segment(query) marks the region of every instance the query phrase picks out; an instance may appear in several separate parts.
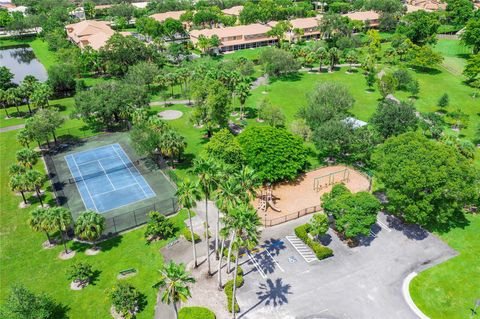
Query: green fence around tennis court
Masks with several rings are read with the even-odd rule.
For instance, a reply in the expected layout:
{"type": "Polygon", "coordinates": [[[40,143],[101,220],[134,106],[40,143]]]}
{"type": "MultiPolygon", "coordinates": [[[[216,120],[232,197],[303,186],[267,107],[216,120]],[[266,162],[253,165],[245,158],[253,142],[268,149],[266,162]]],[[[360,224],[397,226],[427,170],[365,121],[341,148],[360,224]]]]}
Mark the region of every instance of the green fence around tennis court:
{"type": "Polygon", "coordinates": [[[106,221],[104,235],[112,235],[145,224],[148,220],[148,214],[152,211],[157,211],[167,216],[176,213],[178,209],[178,203],[175,194],[176,188],[168,173],[161,164],[149,159],[139,157],[130,144],[128,133],[105,133],[76,141],[68,141],[62,140],[61,144],[49,150],[44,150],[44,159],[55,196],[56,204],[70,209],[75,220],[85,208],[75,183],[71,183],[72,177],[64,159],[65,155],[76,151],[92,148],[111,143],[119,143],[132,160],[136,167],[158,196],[102,214],[106,221]]]}

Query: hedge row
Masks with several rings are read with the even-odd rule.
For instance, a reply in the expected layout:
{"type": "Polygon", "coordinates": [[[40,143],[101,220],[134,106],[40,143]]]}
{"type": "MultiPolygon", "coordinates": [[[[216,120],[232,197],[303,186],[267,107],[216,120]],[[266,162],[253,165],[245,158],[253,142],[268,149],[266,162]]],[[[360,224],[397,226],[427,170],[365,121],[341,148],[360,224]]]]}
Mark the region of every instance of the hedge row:
{"type": "Polygon", "coordinates": [[[318,259],[320,260],[324,259],[333,255],[333,251],[329,248],[311,239],[308,235],[308,233],[310,229],[310,225],[309,224],[305,224],[295,228],[294,231],[297,237],[299,238],[307,245],[312,249],[318,259]]]}
{"type": "Polygon", "coordinates": [[[210,310],[208,308],[200,307],[184,307],[182,308],[181,308],[178,315],[179,315],[179,319],[215,319],[216,317],[214,313],[210,310]]]}
{"type": "MultiPolygon", "coordinates": [[[[185,238],[187,241],[192,242],[192,238],[190,228],[187,227],[182,230],[182,234],[185,238]]],[[[195,242],[199,242],[200,240],[200,238],[198,234],[194,233],[194,236],[195,242]]]]}
{"type": "MultiPolygon", "coordinates": [[[[227,297],[227,308],[228,312],[231,312],[232,307],[233,289],[234,279],[230,280],[225,284],[224,291],[227,297]]],[[[243,273],[243,269],[240,267],[238,267],[237,272],[236,283],[236,287],[239,288],[243,286],[244,282],[243,273]]],[[[239,312],[239,308],[238,304],[235,299],[235,312],[239,312]]]]}

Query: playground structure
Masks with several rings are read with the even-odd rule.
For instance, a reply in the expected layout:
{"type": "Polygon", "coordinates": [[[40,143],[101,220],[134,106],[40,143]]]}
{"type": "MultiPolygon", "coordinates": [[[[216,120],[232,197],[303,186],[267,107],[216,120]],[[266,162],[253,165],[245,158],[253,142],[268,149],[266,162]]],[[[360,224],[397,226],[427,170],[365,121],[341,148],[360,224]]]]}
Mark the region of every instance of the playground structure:
{"type": "Polygon", "coordinates": [[[328,187],[329,186],[339,183],[348,183],[350,175],[350,170],[347,168],[333,172],[317,177],[314,178],[314,182],[313,187],[314,191],[318,192],[323,189],[328,187]]]}
{"type": "Polygon", "coordinates": [[[350,167],[342,165],[324,167],[299,175],[297,179],[293,181],[278,183],[271,185],[266,185],[258,191],[258,197],[252,201],[253,207],[257,208],[257,212],[262,222],[265,226],[270,226],[297,218],[301,216],[321,210],[321,196],[325,193],[330,192],[334,184],[343,183],[351,192],[370,191],[371,182],[368,176],[350,167]]]}
{"type": "Polygon", "coordinates": [[[275,206],[274,202],[273,204],[272,188],[269,186],[266,190],[262,189],[261,192],[260,196],[258,197],[260,202],[258,208],[257,206],[257,210],[262,210],[260,211],[266,212],[267,208],[267,205],[273,209],[274,211],[281,212],[281,210],[275,206]]]}

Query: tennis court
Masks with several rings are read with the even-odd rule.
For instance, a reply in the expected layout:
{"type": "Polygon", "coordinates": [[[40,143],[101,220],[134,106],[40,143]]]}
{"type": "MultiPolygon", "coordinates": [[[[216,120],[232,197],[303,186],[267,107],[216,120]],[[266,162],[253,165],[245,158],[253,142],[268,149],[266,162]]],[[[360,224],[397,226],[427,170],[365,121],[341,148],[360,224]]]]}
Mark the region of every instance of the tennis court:
{"type": "Polygon", "coordinates": [[[65,157],[68,167],[73,177],[70,181],[75,183],[81,196],[85,207],[100,213],[156,196],[153,190],[118,143],[71,154],[65,157]]]}

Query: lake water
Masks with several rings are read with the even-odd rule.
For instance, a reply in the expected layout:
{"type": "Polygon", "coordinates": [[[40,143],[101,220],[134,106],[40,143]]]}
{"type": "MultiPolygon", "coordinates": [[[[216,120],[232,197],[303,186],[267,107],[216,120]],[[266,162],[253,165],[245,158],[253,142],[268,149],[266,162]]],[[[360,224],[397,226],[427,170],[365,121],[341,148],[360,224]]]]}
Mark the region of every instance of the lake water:
{"type": "Polygon", "coordinates": [[[32,49],[28,46],[24,47],[11,47],[3,49],[0,48],[0,66],[7,66],[14,75],[13,83],[19,83],[28,75],[32,75],[36,77],[39,81],[46,81],[48,76],[45,67],[39,62],[34,53],[32,49]]]}

